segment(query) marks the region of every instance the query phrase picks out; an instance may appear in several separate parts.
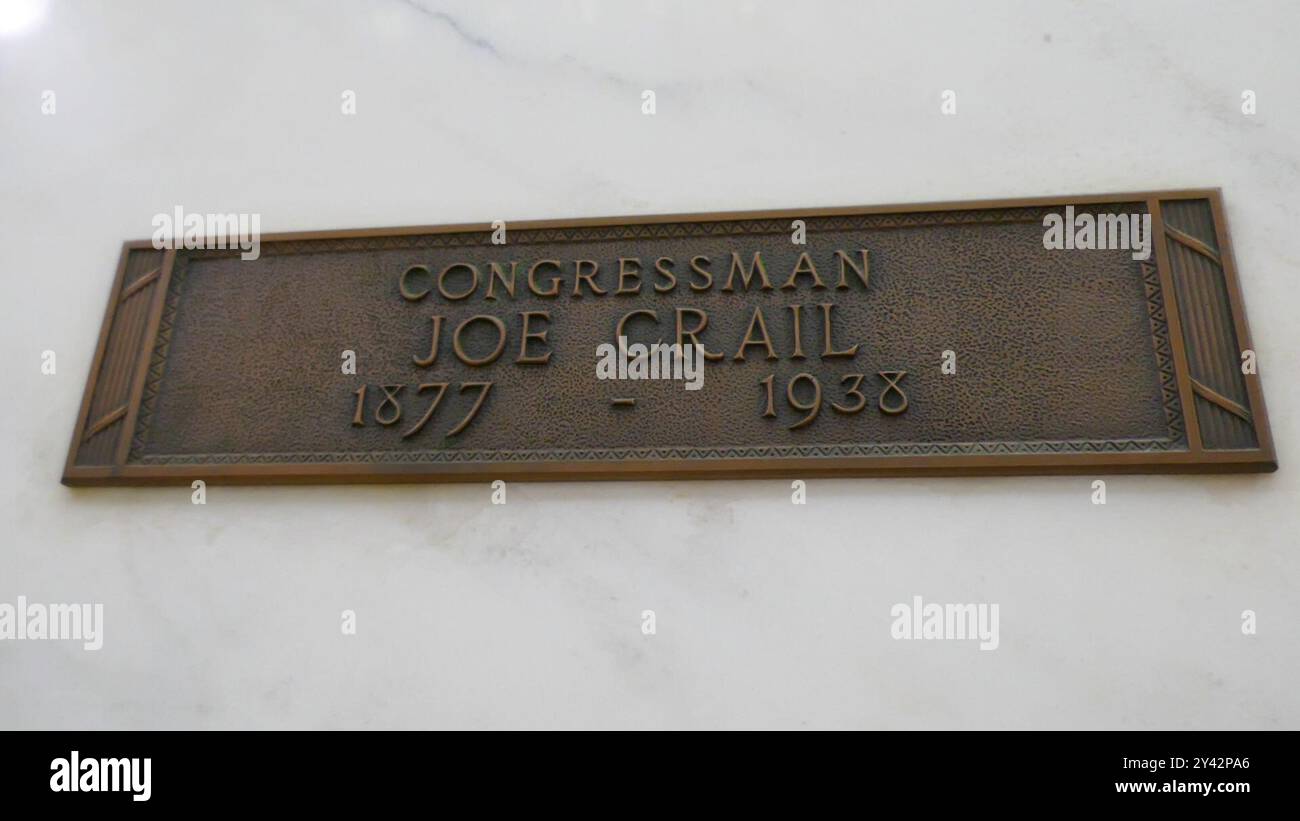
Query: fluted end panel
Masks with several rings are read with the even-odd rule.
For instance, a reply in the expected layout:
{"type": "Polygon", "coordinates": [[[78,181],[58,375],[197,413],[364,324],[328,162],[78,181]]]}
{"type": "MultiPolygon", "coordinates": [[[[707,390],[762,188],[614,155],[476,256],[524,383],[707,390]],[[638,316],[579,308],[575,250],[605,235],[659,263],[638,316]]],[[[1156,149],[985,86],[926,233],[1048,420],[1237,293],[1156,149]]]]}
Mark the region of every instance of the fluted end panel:
{"type": "Polygon", "coordinates": [[[1203,446],[1210,450],[1252,449],[1258,445],[1251,405],[1242,369],[1241,351],[1233,318],[1219,242],[1209,201],[1204,199],[1162,201],[1168,254],[1182,321],[1182,330],[1203,446]]]}

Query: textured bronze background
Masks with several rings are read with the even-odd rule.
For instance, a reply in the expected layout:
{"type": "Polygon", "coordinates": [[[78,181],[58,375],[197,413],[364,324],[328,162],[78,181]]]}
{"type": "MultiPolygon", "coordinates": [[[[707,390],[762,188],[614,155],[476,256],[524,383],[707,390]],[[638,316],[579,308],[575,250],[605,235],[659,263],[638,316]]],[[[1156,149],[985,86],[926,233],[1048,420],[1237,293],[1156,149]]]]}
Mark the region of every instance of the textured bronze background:
{"type": "MultiPolygon", "coordinates": [[[[1277,468],[1257,376],[1241,373],[1239,352],[1251,347],[1217,190],[986,202],[508,224],[508,245],[492,245],[489,225],[265,235],[258,260],[241,261],[236,250],[154,250],[147,241],[125,245],[63,477],[67,484],[135,484],[192,481],[282,482],[735,477],[898,474],[1265,471],[1277,468]],[[703,390],[686,391],[681,382],[597,380],[596,345],[613,341],[620,316],[644,310],[627,327],[631,342],[672,341],[678,308],[707,313],[703,344],[724,359],[707,364],[703,390]],[[1045,250],[1043,218],[1069,205],[1081,212],[1152,215],[1154,253],[1144,262],[1125,250],[1045,250]],[[479,314],[499,318],[507,333],[504,351],[491,365],[468,366],[456,358],[450,336],[463,321],[479,314]],[[479,287],[465,300],[445,300],[436,289],[439,271],[459,261],[480,269],[479,287]],[[734,251],[748,265],[759,252],[772,289],[757,278],[724,291],[734,251]],[[620,258],[640,259],[639,294],[618,294],[620,258]],[[484,298],[493,261],[505,271],[519,262],[513,298],[498,280],[493,299],[484,298]],[[558,297],[537,296],[527,285],[528,267],[550,258],[562,264],[538,269],[538,291],[562,277],[558,297]],[[576,260],[596,262],[599,296],[585,283],[574,297],[576,260]],[[759,308],[773,347],[752,343],[735,359],[759,308]],[[547,362],[518,362],[524,312],[538,312],[527,356],[547,362]],[[832,305],[832,347],[855,355],[824,358],[824,304],[832,305]],[[866,285],[834,252],[860,263],[859,249],[870,253],[866,285]],[[443,317],[438,358],[425,368],[435,315],[443,317]],[[810,403],[816,380],[824,396],[811,422],[792,405],[810,403]],[[438,393],[429,383],[448,384],[427,423],[408,436],[438,393]],[[400,293],[402,273],[415,266],[407,291],[433,291],[415,302],[400,293]],[[826,289],[805,270],[786,288],[806,251],[826,289]],[[790,242],[794,219],[807,222],[807,246],[790,242]],[[956,352],[957,373],[940,372],[944,350],[956,352]],[[794,349],[792,305],[800,305],[800,350],[794,349]],[[666,256],[676,277],[675,288],[654,267],[666,256]],[[492,383],[469,424],[454,430],[473,408],[485,382],[492,383]],[[356,352],[357,374],[340,369],[345,349],[356,352]],[[711,287],[691,266],[708,256],[711,287]],[[898,394],[887,394],[890,379],[906,393],[904,412],[898,394]],[[400,416],[384,395],[396,385],[400,416]],[[763,379],[772,376],[771,412],[763,379]]],[[[488,356],[497,340],[490,320],[466,327],[463,352],[470,360],[488,356]]],[[[450,294],[468,287],[470,271],[459,267],[443,283],[450,294]]]]}

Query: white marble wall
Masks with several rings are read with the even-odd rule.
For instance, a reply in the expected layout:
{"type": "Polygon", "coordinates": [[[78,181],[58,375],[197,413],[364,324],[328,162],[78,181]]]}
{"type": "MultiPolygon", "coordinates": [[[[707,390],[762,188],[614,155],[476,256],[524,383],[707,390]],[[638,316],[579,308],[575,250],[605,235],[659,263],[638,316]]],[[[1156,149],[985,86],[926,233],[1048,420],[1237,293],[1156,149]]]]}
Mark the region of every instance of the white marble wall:
{"type": "Polygon", "coordinates": [[[0,600],[103,601],[106,646],[96,653],[58,642],[0,642],[0,728],[452,727],[1263,728],[1300,727],[1300,581],[1297,389],[1300,144],[1298,5],[1290,3],[443,2],[439,0],[148,2],[53,2],[26,32],[0,34],[0,323],[5,411],[0,416],[0,600]],[[173,209],[260,212],[265,231],[599,215],[905,202],[1222,185],[1283,468],[1273,476],[1111,477],[1106,507],[1090,504],[1090,477],[811,481],[806,508],[790,505],[788,481],[511,485],[508,505],[490,506],[487,486],[209,489],[207,506],[191,506],[189,489],[70,490],[57,483],[121,240],[149,235],[152,214],[173,209]],[[1001,604],[1001,648],[989,653],[963,642],[893,642],[888,608],[912,597],[1001,604]],[[341,610],[358,611],[359,634],[340,636],[341,610]],[[958,92],[958,116],[939,114],[941,90],[958,92]],[[1258,611],[1258,635],[1241,635],[1240,612],[1258,611]],[[357,92],[357,116],[340,116],[342,90],[357,92]],[[657,91],[657,115],[641,115],[641,90],[657,91]],[[658,634],[642,635],[640,612],[656,609],[658,634]],[[44,349],[58,352],[56,376],[39,372],[44,349]],[[1242,89],[1257,92],[1258,114],[1241,114],[1242,89]],[[56,91],[56,115],[41,114],[42,91],[56,91]]]}

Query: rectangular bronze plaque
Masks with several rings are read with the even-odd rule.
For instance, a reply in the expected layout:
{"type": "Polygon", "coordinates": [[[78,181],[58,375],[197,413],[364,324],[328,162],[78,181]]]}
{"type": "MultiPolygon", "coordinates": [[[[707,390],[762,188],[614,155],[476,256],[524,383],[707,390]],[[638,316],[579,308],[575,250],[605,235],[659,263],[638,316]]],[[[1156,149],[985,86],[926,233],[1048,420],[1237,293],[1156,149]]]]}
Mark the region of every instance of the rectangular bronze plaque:
{"type": "Polygon", "coordinates": [[[1276,465],[1219,192],[1205,190],[982,202],[299,233],[263,236],[258,258],[219,248],[156,249],[150,241],[125,244],[64,473],[67,484],[518,480],[944,474],[1269,471],[1276,465]]]}

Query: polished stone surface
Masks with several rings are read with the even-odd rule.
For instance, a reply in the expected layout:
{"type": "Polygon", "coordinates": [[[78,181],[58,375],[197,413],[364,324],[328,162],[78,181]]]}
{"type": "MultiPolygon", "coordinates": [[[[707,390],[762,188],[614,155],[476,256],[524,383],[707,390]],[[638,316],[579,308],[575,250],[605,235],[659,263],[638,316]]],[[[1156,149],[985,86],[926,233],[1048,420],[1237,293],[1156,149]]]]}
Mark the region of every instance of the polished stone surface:
{"type": "Polygon", "coordinates": [[[7,404],[0,422],[0,599],[104,603],[105,647],[93,653],[63,642],[0,642],[0,727],[850,727],[1297,728],[1300,639],[1296,352],[1300,162],[1295,3],[1235,5],[1019,3],[453,3],[393,0],[227,3],[54,2],[25,33],[0,33],[0,326],[7,404]],[[1107,505],[1092,505],[1091,478],[810,481],[806,508],[791,505],[789,481],[509,485],[506,505],[492,506],[489,486],[208,489],[206,506],[191,505],[189,489],[70,490],[57,483],[121,240],[148,237],[155,212],[257,211],[266,231],[624,214],[893,203],[1222,185],[1282,469],[1272,476],[1108,477],[1107,505]],[[917,595],[928,601],[999,603],[1001,644],[892,641],[890,608],[917,595]],[[357,612],[358,635],[340,635],[341,611],[357,612]],[[1244,609],[1258,613],[1258,635],[1241,635],[1244,609]],[[42,351],[57,352],[57,374],[41,375],[42,351]],[[939,111],[945,89],[956,91],[956,116],[939,111]],[[1256,92],[1257,114],[1242,114],[1242,90],[1256,92]],[[645,609],[657,612],[657,634],[641,634],[645,609]],[[356,115],[339,111],[344,90],[356,92],[356,115]],[[656,114],[641,114],[645,89],[655,91],[656,114]],[[42,114],[43,91],[55,92],[55,114],[42,114]]]}

